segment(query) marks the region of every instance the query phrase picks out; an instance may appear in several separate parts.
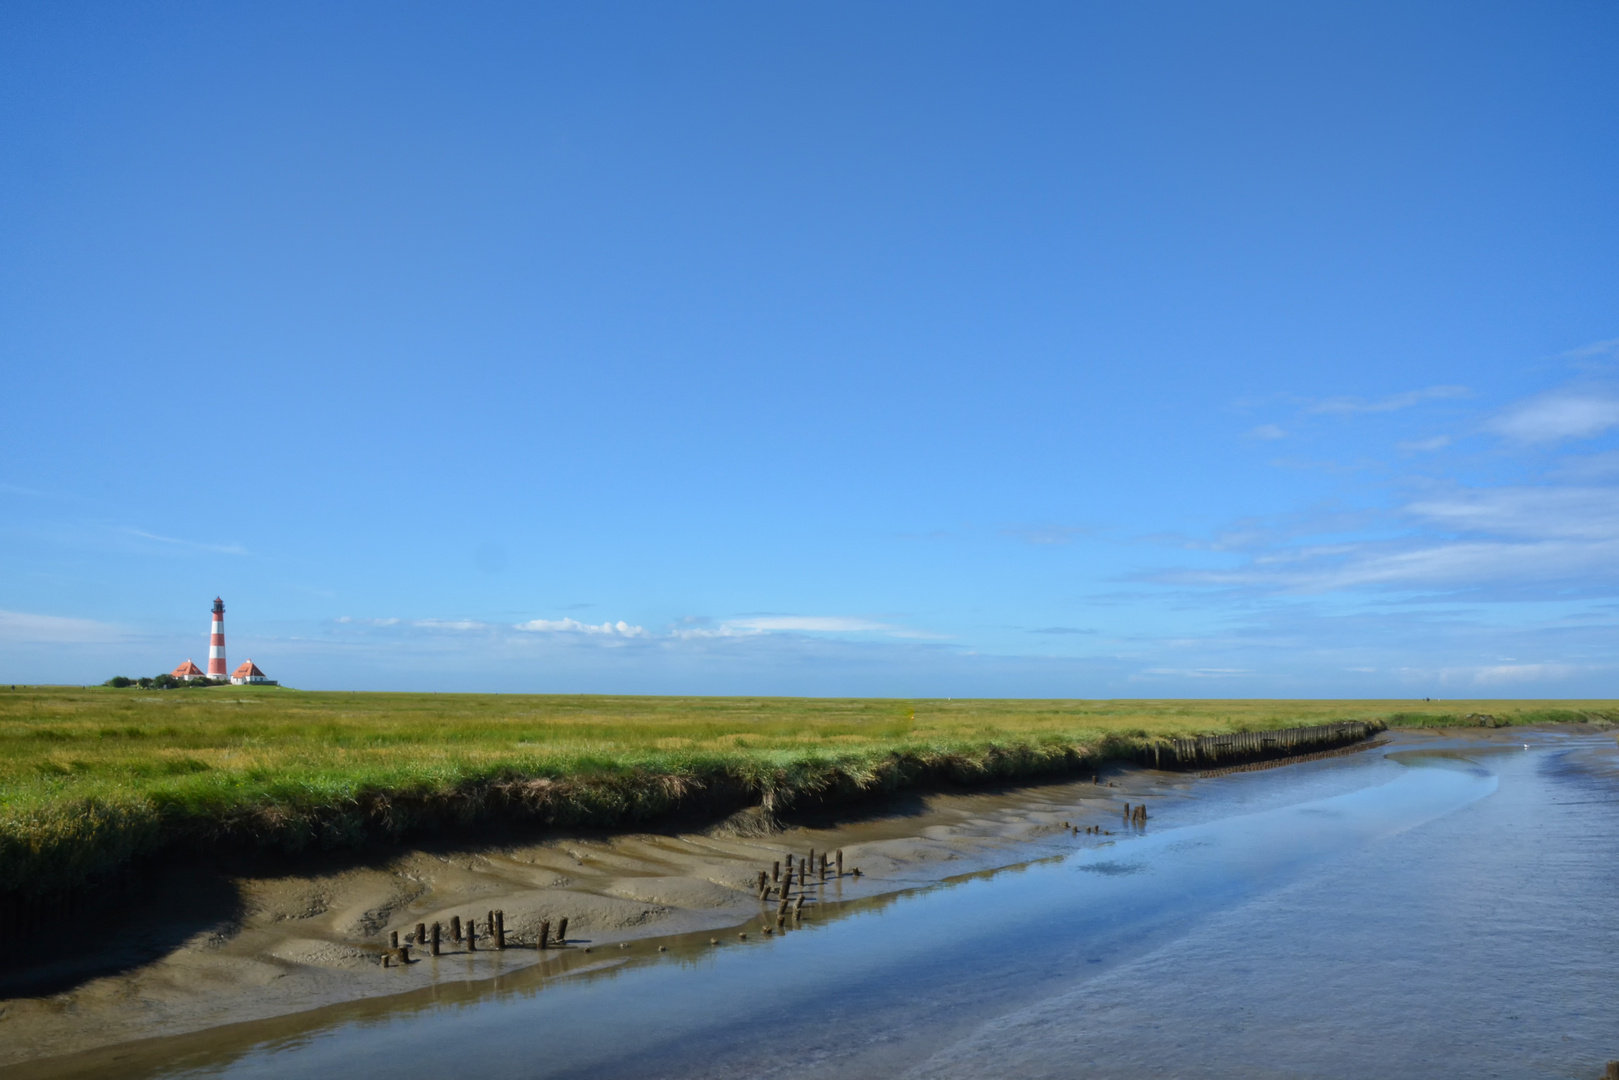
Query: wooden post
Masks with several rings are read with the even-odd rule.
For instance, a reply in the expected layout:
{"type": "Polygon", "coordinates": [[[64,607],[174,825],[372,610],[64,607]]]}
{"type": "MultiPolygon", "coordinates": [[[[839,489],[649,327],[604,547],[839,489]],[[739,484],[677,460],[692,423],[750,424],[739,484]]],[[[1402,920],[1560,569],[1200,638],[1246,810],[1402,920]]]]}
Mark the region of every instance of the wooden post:
{"type": "Polygon", "coordinates": [[[381,955],[381,966],[385,968],[391,967],[391,954],[385,950],[381,955]]]}
{"type": "Polygon", "coordinates": [[[819,869],[819,878],[823,883],[827,876],[827,864],[828,860],[826,852],[822,852],[820,856],[819,869]]]}
{"type": "Polygon", "coordinates": [[[804,904],[805,897],[801,894],[796,901],[794,909],[794,918],[801,918],[801,914],[804,904]]]}
{"type": "Polygon", "coordinates": [[[485,936],[486,940],[492,940],[495,935],[495,913],[492,909],[486,912],[486,931],[485,936]]]}
{"type": "Polygon", "coordinates": [[[844,872],[843,868],[844,862],[843,853],[842,849],[838,849],[836,853],[836,862],[837,876],[841,878],[844,872]]]}
{"type": "Polygon", "coordinates": [[[779,859],[773,862],[771,874],[771,880],[774,882],[779,882],[781,874],[781,863],[779,859]]]}
{"type": "Polygon", "coordinates": [[[549,948],[550,923],[548,920],[542,920],[540,927],[537,948],[540,950],[545,950],[549,948]]]}
{"type": "Polygon", "coordinates": [[[494,913],[494,929],[495,948],[502,951],[505,947],[505,941],[503,911],[497,909],[494,913]]]}
{"type": "Polygon", "coordinates": [[[431,947],[431,955],[436,956],[440,956],[441,946],[441,929],[439,921],[436,921],[432,924],[430,937],[431,947]]]}
{"type": "Polygon", "coordinates": [[[418,923],[415,928],[414,937],[415,944],[419,947],[426,947],[426,928],[424,923],[418,923]]]}
{"type": "Polygon", "coordinates": [[[555,941],[560,946],[565,943],[567,930],[569,921],[568,917],[562,917],[559,922],[555,941]]]}
{"type": "Polygon", "coordinates": [[[477,935],[475,921],[475,917],[470,917],[466,920],[465,927],[467,949],[468,953],[477,951],[476,939],[477,935]]]}
{"type": "Polygon", "coordinates": [[[397,930],[390,932],[390,947],[397,949],[399,946],[399,935],[397,930]]]}
{"type": "MultiPolygon", "coordinates": [[[[807,865],[812,871],[815,865],[815,852],[812,847],[809,852],[807,865]]],[[[806,875],[805,882],[809,881],[806,875]]]]}
{"type": "Polygon", "coordinates": [[[462,932],[460,915],[451,917],[450,928],[451,940],[455,943],[460,943],[462,940],[462,932]]]}

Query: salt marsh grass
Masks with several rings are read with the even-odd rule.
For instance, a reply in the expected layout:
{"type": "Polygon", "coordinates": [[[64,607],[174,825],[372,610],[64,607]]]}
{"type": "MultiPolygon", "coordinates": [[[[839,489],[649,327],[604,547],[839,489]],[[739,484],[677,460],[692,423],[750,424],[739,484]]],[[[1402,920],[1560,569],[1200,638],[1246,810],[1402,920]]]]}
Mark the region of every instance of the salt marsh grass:
{"type": "Polygon", "coordinates": [[[1396,726],[1447,726],[1484,714],[1513,723],[1619,718],[1616,702],[1149,701],[731,698],[303,692],[280,688],[220,687],[197,691],[23,687],[0,693],[0,896],[44,893],[80,886],[166,848],[259,844],[285,850],[353,845],[494,820],[529,820],[564,826],[627,827],[685,807],[718,813],[760,802],[774,810],[813,798],[836,798],[923,782],[981,783],[1073,771],[1133,752],[1155,739],[1377,718],[1396,726]]]}

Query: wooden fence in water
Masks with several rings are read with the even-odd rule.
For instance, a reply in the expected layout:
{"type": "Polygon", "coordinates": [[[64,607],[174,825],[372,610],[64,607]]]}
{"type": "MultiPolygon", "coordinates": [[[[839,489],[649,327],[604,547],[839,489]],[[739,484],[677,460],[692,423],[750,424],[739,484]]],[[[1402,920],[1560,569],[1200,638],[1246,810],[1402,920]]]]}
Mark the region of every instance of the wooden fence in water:
{"type": "Polygon", "coordinates": [[[1337,748],[1358,742],[1387,729],[1386,722],[1373,721],[1348,721],[1313,726],[1156,741],[1143,749],[1140,756],[1141,764],[1155,768],[1175,770],[1196,769],[1286,757],[1337,748]]]}

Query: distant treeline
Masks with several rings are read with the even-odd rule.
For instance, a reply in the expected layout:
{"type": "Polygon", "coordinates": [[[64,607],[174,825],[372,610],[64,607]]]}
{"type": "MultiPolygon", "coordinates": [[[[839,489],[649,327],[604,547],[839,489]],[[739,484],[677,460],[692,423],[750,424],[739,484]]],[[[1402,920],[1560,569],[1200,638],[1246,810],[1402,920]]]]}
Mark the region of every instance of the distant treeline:
{"type": "Polygon", "coordinates": [[[115,676],[102,685],[115,688],[126,688],[132,686],[143,689],[171,689],[191,687],[207,687],[223,684],[226,680],[214,680],[206,677],[188,680],[177,678],[168,672],[152,677],[131,678],[123,676],[115,676]]]}

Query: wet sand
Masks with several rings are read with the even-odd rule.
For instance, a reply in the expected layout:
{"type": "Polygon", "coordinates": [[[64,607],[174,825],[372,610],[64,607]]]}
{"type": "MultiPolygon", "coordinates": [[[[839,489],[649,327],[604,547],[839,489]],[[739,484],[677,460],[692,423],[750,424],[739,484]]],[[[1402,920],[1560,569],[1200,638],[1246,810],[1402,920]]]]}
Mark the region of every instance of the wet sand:
{"type": "Polygon", "coordinates": [[[754,925],[775,910],[755,897],[756,876],[775,860],[843,849],[846,876],[830,883],[839,900],[854,901],[1040,857],[1046,848],[1072,850],[1071,832],[1061,823],[1117,829],[1123,803],[1156,799],[1193,781],[1187,776],[1129,771],[1108,772],[1101,781],[1038,785],[971,794],[912,794],[790,827],[766,829],[748,813],[701,831],[550,838],[467,850],[412,849],[370,864],[335,867],[323,873],[260,877],[224,874],[196,867],[167,870],[118,928],[100,928],[100,939],[58,959],[0,977],[0,1067],[124,1042],[279,1016],[342,1002],[410,992],[433,983],[426,963],[383,969],[378,961],[392,931],[403,941],[416,925],[477,917],[481,935],[488,910],[503,910],[508,949],[497,953],[483,940],[475,954],[445,939],[441,950],[461,961],[453,981],[477,980],[537,963],[573,968],[586,948],[601,961],[619,953],[622,943],[754,925]],[[542,919],[555,926],[568,917],[568,948],[541,952],[534,947],[542,919]],[[89,963],[116,972],[83,977],[89,963]]]}
{"type": "MultiPolygon", "coordinates": [[[[828,884],[828,898],[853,902],[1071,851],[1080,842],[1062,823],[1119,831],[1123,802],[1155,804],[1192,794],[1201,781],[1190,775],[1127,770],[1104,774],[1102,786],[1081,781],[970,794],[902,795],[886,802],[764,835],[747,815],[702,831],[546,839],[467,850],[412,850],[363,865],[334,866],[325,872],[274,876],[227,875],[195,868],[170,872],[139,910],[95,951],[102,963],[128,953],[124,970],[88,978],[74,973],[83,956],[28,971],[34,990],[0,982],[0,1067],[102,1047],[481,980],[541,964],[559,973],[598,966],[682,935],[759,930],[761,917],[775,913],[753,893],[757,874],[775,859],[843,849],[846,869],[863,872],[828,884]],[[377,960],[392,930],[404,937],[419,923],[477,916],[503,909],[510,947],[504,953],[444,943],[454,962],[382,969],[377,960]],[[533,946],[541,920],[556,923],[569,918],[569,948],[538,953],[533,946]]],[[[1461,740],[1512,744],[1525,729],[1471,730],[1446,733],[1461,740]]],[[[1395,741],[1433,744],[1435,732],[1399,732],[1395,741]]]]}

